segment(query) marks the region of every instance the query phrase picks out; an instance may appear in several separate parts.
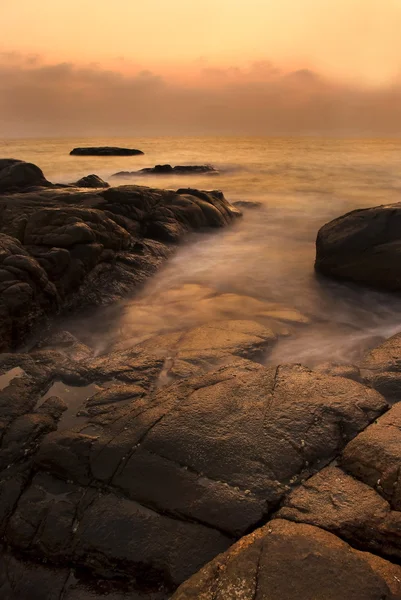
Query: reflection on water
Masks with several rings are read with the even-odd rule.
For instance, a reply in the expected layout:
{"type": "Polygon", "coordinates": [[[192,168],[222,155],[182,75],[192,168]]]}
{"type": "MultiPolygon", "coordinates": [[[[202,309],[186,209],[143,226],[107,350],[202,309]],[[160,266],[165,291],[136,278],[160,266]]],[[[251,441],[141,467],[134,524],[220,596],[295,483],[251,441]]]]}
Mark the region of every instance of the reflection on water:
{"type": "Polygon", "coordinates": [[[70,324],[75,333],[102,352],[114,345],[132,345],[156,334],[224,318],[255,319],[267,323],[279,333],[291,332],[290,336],[282,337],[267,360],[274,363],[286,361],[310,364],[329,361],[350,362],[357,360],[365,349],[399,330],[401,300],[396,297],[357,288],[316,277],[313,269],[316,232],[325,222],[352,209],[401,201],[401,140],[362,140],[230,138],[146,138],[142,140],[134,139],[28,141],[9,146],[11,156],[28,159],[41,165],[49,178],[70,181],[93,171],[106,179],[114,171],[133,170],[162,163],[179,164],[212,164],[222,172],[214,179],[195,177],[149,177],[118,182],[174,188],[218,186],[230,200],[259,201],[262,207],[245,211],[244,218],[232,227],[209,235],[197,235],[153,278],[135,298],[103,311],[92,318],[70,324]],[[145,156],[128,158],[68,157],[72,145],[106,145],[134,145],[145,151],[145,156]]]}

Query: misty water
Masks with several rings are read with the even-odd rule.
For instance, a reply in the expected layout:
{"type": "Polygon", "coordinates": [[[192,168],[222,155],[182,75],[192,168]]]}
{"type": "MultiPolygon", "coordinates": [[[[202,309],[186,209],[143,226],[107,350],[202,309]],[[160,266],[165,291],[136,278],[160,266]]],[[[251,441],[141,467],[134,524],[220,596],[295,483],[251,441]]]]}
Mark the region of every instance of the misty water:
{"type": "Polygon", "coordinates": [[[221,171],[220,176],[152,176],[113,180],[115,184],[130,183],[175,189],[188,186],[203,189],[221,189],[230,201],[259,202],[260,207],[244,210],[244,217],[231,227],[211,233],[193,235],[177,252],[161,271],[133,296],[115,306],[66,323],[71,330],[100,354],[111,348],[130,346],[155,335],[221,319],[254,319],[267,324],[283,335],[271,353],[266,356],[266,363],[299,362],[310,365],[328,361],[347,363],[356,362],[367,349],[400,330],[401,299],[393,295],[383,294],[317,277],[314,271],[315,241],[318,229],[326,222],[350,210],[401,201],[401,140],[364,140],[308,138],[179,138],[108,139],[18,140],[3,143],[3,156],[28,160],[38,164],[53,182],[70,182],[90,173],[95,173],[112,183],[111,175],[117,171],[133,171],[158,164],[211,164],[221,171]],[[117,145],[142,149],[146,155],[135,157],[69,157],[69,150],[80,145],[117,145]]]}

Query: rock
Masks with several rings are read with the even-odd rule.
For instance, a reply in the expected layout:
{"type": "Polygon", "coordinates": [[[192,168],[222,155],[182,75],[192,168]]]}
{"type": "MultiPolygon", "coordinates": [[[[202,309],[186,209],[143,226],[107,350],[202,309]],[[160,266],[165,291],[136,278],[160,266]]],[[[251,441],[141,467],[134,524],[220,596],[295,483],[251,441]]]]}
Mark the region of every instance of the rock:
{"type": "Polygon", "coordinates": [[[124,177],[146,175],[197,175],[201,174],[218,175],[219,173],[212,165],[196,165],[180,166],[180,165],[172,167],[171,165],[167,164],[165,165],[157,165],[151,168],[144,168],[138,171],[128,172],[130,171],[122,171],[114,174],[112,177],[124,177]]]}
{"type": "Polygon", "coordinates": [[[401,290],[401,203],[376,207],[353,211],[323,226],[319,231],[316,243],[316,259],[315,266],[316,270],[325,275],[366,285],[379,289],[390,291],[401,290]]]}
{"type": "MultiPolygon", "coordinates": [[[[35,327],[57,311],[109,304],[125,296],[157,270],[163,261],[171,254],[173,248],[189,231],[211,227],[224,227],[242,214],[227,202],[221,192],[195,192],[184,195],[168,190],[159,190],[137,186],[126,186],[104,189],[80,189],[54,186],[49,188],[0,195],[0,210],[2,215],[0,230],[0,351],[17,347],[35,327]]],[[[13,168],[14,162],[3,161],[7,168],[13,168]]]]}
{"type": "Polygon", "coordinates": [[[237,201],[233,202],[233,205],[241,210],[244,209],[255,209],[263,207],[263,203],[258,201],[253,201],[239,200],[241,201],[237,201]]]}
{"type": "Polygon", "coordinates": [[[82,148],[74,148],[70,153],[70,155],[87,156],[126,156],[141,155],[145,154],[141,151],[136,149],[123,148],[115,147],[86,147],[82,148]]]}
{"type": "Polygon", "coordinates": [[[341,461],[341,465],[346,471],[373,488],[386,499],[394,510],[401,510],[401,475],[400,471],[401,455],[401,404],[397,404],[383,416],[354,439],[345,449],[341,461]]]}
{"type": "Polygon", "coordinates": [[[110,188],[109,184],[96,175],[92,174],[82,178],[72,185],[77,187],[90,188],[110,188]]]}
{"type": "Polygon", "coordinates": [[[354,547],[379,554],[392,560],[401,560],[401,512],[391,509],[390,504],[372,488],[349,475],[337,467],[327,467],[297,488],[285,499],[284,504],[277,514],[278,518],[314,525],[329,531],[350,543],[354,547]]]}
{"type": "Polygon", "coordinates": [[[351,379],[355,381],[362,381],[361,375],[360,371],[358,367],[354,365],[350,365],[333,363],[321,363],[313,368],[314,371],[325,374],[333,376],[343,377],[351,379]]]}
{"type": "Polygon", "coordinates": [[[181,378],[195,375],[199,375],[206,371],[211,370],[216,366],[235,362],[236,356],[254,360],[261,359],[264,353],[276,342],[277,338],[273,331],[253,321],[247,320],[221,320],[184,331],[153,337],[139,345],[138,348],[144,350],[151,355],[167,358],[163,375],[167,379],[181,378]]]}
{"type": "Polygon", "coordinates": [[[48,182],[40,168],[33,164],[18,160],[12,159],[0,159],[0,193],[16,191],[23,191],[30,188],[51,186],[50,182],[48,182]]]}
{"type": "Polygon", "coordinates": [[[26,552],[51,564],[66,564],[71,561],[84,567],[104,578],[121,578],[129,576],[140,581],[151,591],[175,587],[218,553],[228,548],[231,540],[219,532],[195,523],[185,522],[165,516],[125,498],[91,489],[85,489],[39,473],[21,497],[16,511],[10,520],[5,536],[12,548],[26,552]],[[35,529],[40,523],[44,524],[37,533],[35,529]]]}
{"type": "Polygon", "coordinates": [[[377,347],[371,350],[364,358],[360,366],[362,377],[371,385],[386,397],[390,402],[396,402],[400,399],[401,391],[401,332],[387,339],[387,340],[377,347]]]}
{"type": "MultiPolygon", "coordinates": [[[[239,362],[197,378],[193,378],[163,389],[149,397],[138,397],[137,390],[131,391],[131,400],[118,409],[113,405],[113,421],[99,413],[86,421],[81,428],[50,434],[39,450],[35,461],[39,468],[52,472],[58,477],[85,485],[94,480],[111,485],[133,500],[155,508],[161,513],[201,523],[221,531],[231,537],[244,533],[272,509],[294,483],[314,472],[337,455],[340,449],[383,410],[383,400],[377,393],[349,380],[319,376],[299,367],[265,368],[249,361],[239,362]],[[101,431],[95,438],[91,438],[81,432],[90,424],[101,431]]],[[[114,402],[110,394],[106,402],[114,402]]]]}
{"type": "Polygon", "coordinates": [[[106,596],[108,600],[167,600],[166,594],[161,591],[153,591],[149,590],[141,592],[135,586],[121,580],[96,580],[90,581],[79,569],[61,568],[50,567],[43,564],[25,560],[21,561],[9,552],[4,551],[0,556],[0,597],[4,600],[61,600],[103,600],[106,596]]]}
{"type": "Polygon", "coordinates": [[[276,520],[241,540],[224,554],[218,557],[178,589],[171,600],[247,600],[262,599],[309,600],[314,599],[337,600],[342,597],[351,600],[395,600],[401,596],[401,568],[371,554],[359,552],[333,535],[313,526],[293,523],[283,520],[276,520]]]}

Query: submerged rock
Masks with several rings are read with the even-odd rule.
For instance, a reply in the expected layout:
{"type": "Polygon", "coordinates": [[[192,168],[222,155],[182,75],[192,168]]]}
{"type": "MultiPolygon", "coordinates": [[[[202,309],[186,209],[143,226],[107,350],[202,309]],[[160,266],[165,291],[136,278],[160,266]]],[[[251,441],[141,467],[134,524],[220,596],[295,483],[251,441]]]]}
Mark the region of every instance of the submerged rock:
{"type": "Polygon", "coordinates": [[[220,173],[212,165],[194,165],[180,166],[180,165],[172,167],[171,165],[168,164],[164,165],[157,165],[151,168],[145,168],[135,172],[124,171],[116,173],[111,177],[124,177],[142,175],[188,175],[209,174],[216,175],[220,173]]]}
{"type": "Polygon", "coordinates": [[[70,153],[70,155],[89,156],[126,156],[141,155],[145,154],[141,151],[136,149],[123,148],[115,147],[86,147],[82,148],[74,148],[70,153]]]}
{"type": "Polygon", "coordinates": [[[391,291],[397,291],[401,289],[401,203],[353,211],[323,226],[318,233],[316,244],[316,259],[315,266],[316,270],[325,275],[366,285],[379,289],[391,291]]]}

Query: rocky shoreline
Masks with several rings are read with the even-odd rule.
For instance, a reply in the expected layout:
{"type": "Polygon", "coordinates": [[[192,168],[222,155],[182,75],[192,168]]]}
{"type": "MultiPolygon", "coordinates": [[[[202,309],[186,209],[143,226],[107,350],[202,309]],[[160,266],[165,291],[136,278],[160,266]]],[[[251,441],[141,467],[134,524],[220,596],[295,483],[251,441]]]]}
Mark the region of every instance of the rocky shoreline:
{"type": "MultiPolygon", "coordinates": [[[[57,312],[113,302],[127,294],[153,273],[190,231],[229,225],[240,214],[220,193],[185,189],[174,192],[135,186],[82,188],[50,185],[40,171],[16,162],[2,163],[17,174],[0,172],[1,303],[2,349],[0,356],[0,520],[2,555],[0,559],[0,597],[9,600],[99,600],[105,596],[111,600],[225,600],[298,599],[396,600],[401,598],[401,505],[400,494],[401,414],[397,403],[401,382],[401,347],[399,334],[372,350],[358,366],[312,370],[300,365],[263,366],[261,356],[277,342],[277,331],[254,320],[222,320],[186,330],[153,337],[131,347],[99,355],[68,331],[54,330],[40,334],[28,353],[17,350],[22,341],[57,312]]],[[[322,230],[319,234],[317,268],[319,264],[322,230]]]]}

